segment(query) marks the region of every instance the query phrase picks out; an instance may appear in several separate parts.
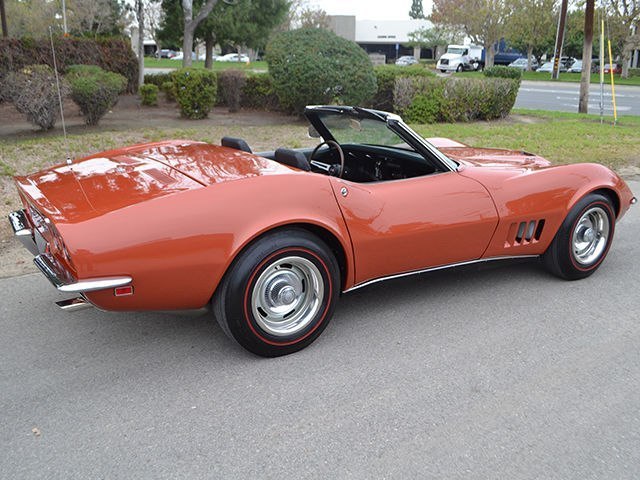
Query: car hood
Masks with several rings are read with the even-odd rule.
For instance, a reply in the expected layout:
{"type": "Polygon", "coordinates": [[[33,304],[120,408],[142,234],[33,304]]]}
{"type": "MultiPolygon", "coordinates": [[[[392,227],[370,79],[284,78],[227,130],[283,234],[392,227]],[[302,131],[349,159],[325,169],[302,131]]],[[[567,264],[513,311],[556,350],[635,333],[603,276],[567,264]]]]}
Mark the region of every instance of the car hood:
{"type": "Polygon", "coordinates": [[[294,172],[290,168],[251,154],[232,149],[199,142],[171,141],[138,145],[122,149],[104,152],[74,161],[71,165],[61,164],[28,176],[15,178],[21,191],[30,198],[29,203],[35,203],[39,210],[53,220],[62,220],[67,222],[98,215],[142,202],[188,190],[206,187],[213,184],[262,175],[294,172]]]}
{"type": "Polygon", "coordinates": [[[427,138],[426,140],[437,148],[446,156],[464,166],[479,167],[484,167],[505,170],[515,170],[522,171],[524,168],[529,170],[543,168],[547,167],[551,165],[549,161],[541,157],[519,150],[515,150],[488,148],[481,148],[471,147],[447,138],[427,138]]]}

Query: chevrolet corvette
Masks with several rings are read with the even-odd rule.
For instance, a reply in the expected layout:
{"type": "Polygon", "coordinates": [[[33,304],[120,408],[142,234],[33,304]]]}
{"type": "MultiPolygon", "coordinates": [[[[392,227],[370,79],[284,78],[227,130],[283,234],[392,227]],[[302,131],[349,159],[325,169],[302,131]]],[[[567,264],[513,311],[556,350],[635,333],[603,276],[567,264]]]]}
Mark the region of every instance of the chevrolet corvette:
{"type": "Polygon", "coordinates": [[[396,115],[358,107],[314,106],[306,108],[310,136],[319,139],[316,148],[287,149],[254,153],[245,139],[224,137],[220,145],[179,140],[143,144],[99,153],[14,179],[24,208],[9,215],[15,234],[33,254],[35,264],[59,291],[76,294],[59,305],[68,310],[91,306],[110,311],[210,309],[226,334],[249,351],[266,357],[297,352],[315,340],[328,325],[340,295],[378,281],[443,268],[507,258],[536,257],[554,275],[573,281],[590,275],[601,265],[611,246],[616,223],[636,200],[626,183],[607,167],[592,163],[553,166],[540,156],[522,151],[471,147],[450,139],[420,137],[396,115]]]}

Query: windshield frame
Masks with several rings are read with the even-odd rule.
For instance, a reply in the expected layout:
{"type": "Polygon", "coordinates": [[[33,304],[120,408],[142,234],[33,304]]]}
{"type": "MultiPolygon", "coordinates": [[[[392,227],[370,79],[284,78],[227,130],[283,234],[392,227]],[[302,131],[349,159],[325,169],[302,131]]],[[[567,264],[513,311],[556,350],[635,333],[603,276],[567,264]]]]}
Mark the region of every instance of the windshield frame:
{"type": "MultiPolygon", "coordinates": [[[[345,106],[307,106],[304,113],[311,124],[320,135],[324,141],[329,140],[339,143],[333,135],[328,127],[321,119],[320,113],[324,114],[328,113],[341,116],[346,115],[356,120],[368,119],[380,122],[403,140],[412,149],[423,157],[426,162],[435,164],[441,171],[457,171],[460,164],[449,158],[404,123],[401,117],[395,114],[366,108],[345,106]]],[[[386,146],[400,150],[406,150],[399,147],[386,146]]]]}

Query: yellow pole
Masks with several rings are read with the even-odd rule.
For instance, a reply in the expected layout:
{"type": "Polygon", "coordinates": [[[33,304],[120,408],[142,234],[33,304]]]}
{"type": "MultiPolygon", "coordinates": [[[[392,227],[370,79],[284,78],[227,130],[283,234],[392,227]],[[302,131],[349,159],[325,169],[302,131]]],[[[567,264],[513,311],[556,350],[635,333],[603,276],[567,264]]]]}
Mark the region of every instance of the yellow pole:
{"type": "Polygon", "coordinates": [[[611,43],[610,39],[608,39],[608,50],[610,61],[610,75],[611,79],[612,97],[613,102],[614,120],[614,126],[617,122],[617,111],[615,93],[614,77],[613,68],[612,56],[611,43]]]}

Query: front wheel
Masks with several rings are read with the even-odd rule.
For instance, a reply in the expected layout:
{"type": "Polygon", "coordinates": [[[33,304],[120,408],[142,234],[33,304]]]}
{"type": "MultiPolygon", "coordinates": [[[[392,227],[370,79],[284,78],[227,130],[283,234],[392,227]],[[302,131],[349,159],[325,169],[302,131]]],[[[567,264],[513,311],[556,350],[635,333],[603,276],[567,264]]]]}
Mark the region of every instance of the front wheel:
{"type": "Polygon", "coordinates": [[[457,71],[458,73],[463,71],[463,67],[462,64],[459,64],[456,69],[456,73],[457,71]]]}
{"type": "Polygon", "coordinates": [[[299,229],[288,229],[271,233],[257,240],[241,253],[225,276],[212,300],[212,307],[215,316],[225,333],[250,352],[263,356],[272,357],[293,353],[309,345],[320,335],[331,319],[339,293],[340,285],[339,267],[334,255],[322,240],[307,231],[299,229]]]}
{"type": "Polygon", "coordinates": [[[568,280],[574,280],[584,278],[592,274],[600,265],[608,253],[612,241],[615,228],[615,214],[610,200],[601,194],[589,194],[582,199],[574,206],[565,219],[551,244],[543,256],[543,263],[548,270],[555,275],[568,280]]]}

